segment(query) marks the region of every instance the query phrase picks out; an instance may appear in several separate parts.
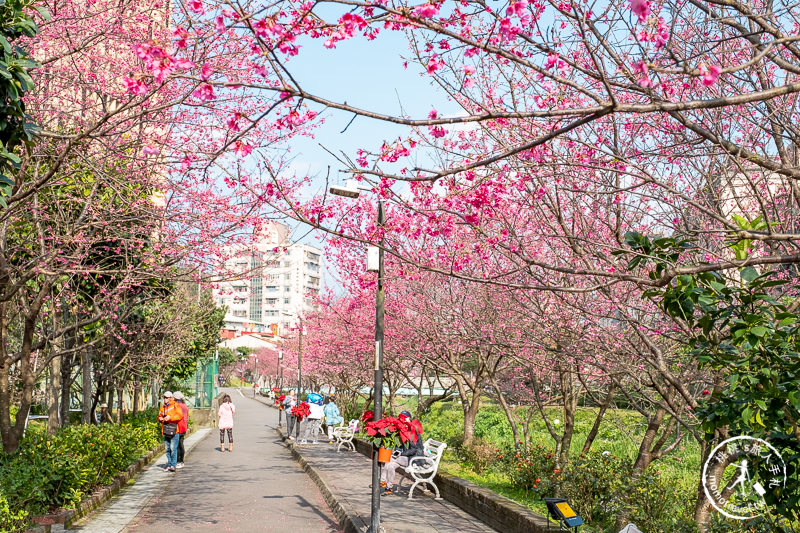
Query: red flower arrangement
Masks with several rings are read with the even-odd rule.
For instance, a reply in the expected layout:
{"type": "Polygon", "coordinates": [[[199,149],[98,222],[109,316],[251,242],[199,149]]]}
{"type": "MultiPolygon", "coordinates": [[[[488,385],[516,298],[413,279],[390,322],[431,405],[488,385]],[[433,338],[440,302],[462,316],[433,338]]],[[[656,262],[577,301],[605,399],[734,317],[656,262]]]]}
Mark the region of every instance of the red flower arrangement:
{"type": "Polygon", "coordinates": [[[302,402],[291,409],[291,414],[299,419],[297,421],[301,421],[305,418],[309,416],[310,412],[310,405],[306,402],[302,402]]]}
{"type": "Polygon", "coordinates": [[[365,429],[366,431],[366,439],[379,448],[397,448],[410,441],[413,442],[418,434],[422,433],[422,427],[419,420],[404,420],[400,418],[392,417],[385,417],[378,420],[367,422],[365,429]]]}
{"type": "Polygon", "coordinates": [[[285,400],[286,396],[287,395],[283,394],[275,398],[275,404],[279,406],[280,409],[283,409],[283,401],[285,400]]]}
{"type": "Polygon", "coordinates": [[[366,423],[372,421],[374,418],[374,414],[372,410],[368,410],[363,413],[360,420],[366,423]]]}

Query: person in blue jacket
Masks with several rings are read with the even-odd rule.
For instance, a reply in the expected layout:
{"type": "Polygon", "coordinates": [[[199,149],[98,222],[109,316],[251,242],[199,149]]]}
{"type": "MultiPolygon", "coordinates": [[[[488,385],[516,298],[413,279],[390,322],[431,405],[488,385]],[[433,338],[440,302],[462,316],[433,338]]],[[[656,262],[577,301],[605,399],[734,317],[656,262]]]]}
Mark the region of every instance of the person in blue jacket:
{"type": "Polygon", "coordinates": [[[336,426],[341,424],[343,420],[339,409],[335,402],[335,398],[333,396],[329,396],[324,407],[324,419],[329,440],[329,444],[333,442],[333,428],[336,426]]]}

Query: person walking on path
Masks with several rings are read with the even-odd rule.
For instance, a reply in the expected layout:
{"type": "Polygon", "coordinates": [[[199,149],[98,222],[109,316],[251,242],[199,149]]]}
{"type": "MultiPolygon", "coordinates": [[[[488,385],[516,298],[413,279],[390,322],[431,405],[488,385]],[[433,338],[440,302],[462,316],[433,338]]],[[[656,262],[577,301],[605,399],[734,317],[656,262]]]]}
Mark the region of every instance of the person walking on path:
{"type": "Polygon", "coordinates": [[[326,427],[329,443],[333,443],[333,431],[334,427],[342,423],[343,419],[333,396],[328,396],[327,402],[324,406],[324,420],[326,427]]]}
{"type": "Polygon", "coordinates": [[[220,448],[222,452],[225,452],[225,442],[224,437],[227,431],[229,446],[228,452],[233,452],[233,439],[232,435],[233,429],[233,420],[235,412],[235,407],[229,395],[225,394],[218,411],[218,425],[220,433],[220,448]]]}
{"type": "Polygon", "coordinates": [[[320,431],[322,419],[324,415],[324,410],[322,404],[323,397],[317,393],[310,393],[307,397],[310,412],[309,413],[305,428],[304,436],[300,443],[302,444],[306,444],[310,433],[313,439],[313,444],[318,444],[318,435],[320,431]]]}
{"type": "Polygon", "coordinates": [[[294,391],[290,390],[286,398],[283,403],[287,422],[287,435],[289,440],[293,440],[296,438],[292,436],[293,429],[296,431],[296,435],[299,439],[300,425],[300,420],[290,412],[297,404],[297,397],[294,391]]]}
{"type": "MultiPolygon", "coordinates": [[[[384,487],[384,496],[393,494],[393,488],[396,478],[396,469],[400,466],[407,467],[411,458],[418,456],[424,455],[424,451],[422,445],[421,431],[415,435],[415,442],[408,441],[402,445],[402,447],[395,450],[390,461],[381,467],[381,486],[384,487]]],[[[413,415],[408,411],[402,411],[399,416],[400,420],[411,421],[413,415]]]]}
{"type": "Polygon", "coordinates": [[[178,424],[179,441],[177,453],[177,463],[176,468],[183,468],[184,466],[185,451],[184,444],[186,434],[188,430],[189,409],[182,392],[176,391],[173,396],[179,407],[181,408],[183,416],[182,420],[178,424]]]}
{"type": "Polygon", "coordinates": [[[173,394],[169,391],[164,392],[164,402],[159,411],[158,420],[162,425],[162,433],[165,443],[166,448],[167,464],[164,470],[168,472],[175,472],[177,464],[177,451],[180,440],[180,436],[178,432],[178,424],[183,418],[183,411],[173,399],[173,394]]]}

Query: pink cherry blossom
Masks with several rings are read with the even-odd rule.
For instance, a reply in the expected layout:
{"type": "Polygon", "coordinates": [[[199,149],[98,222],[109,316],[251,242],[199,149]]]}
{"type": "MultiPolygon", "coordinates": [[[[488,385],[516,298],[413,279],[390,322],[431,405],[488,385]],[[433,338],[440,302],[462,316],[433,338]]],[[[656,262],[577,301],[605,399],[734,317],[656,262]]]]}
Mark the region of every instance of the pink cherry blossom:
{"type": "Polygon", "coordinates": [[[192,93],[195,97],[201,100],[205,101],[214,100],[216,97],[213,87],[207,83],[203,83],[192,93]]]}
{"type": "Polygon", "coordinates": [[[434,74],[438,70],[444,66],[444,61],[437,57],[438,56],[434,56],[429,59],[427,66],[427,72],[430,74],[434,74]]]}
{"type": "Polygon", "coordinates": [[[643,87],[650,87],[652,83],[649,76],[649,68],[647,64],[644,60],[640,60],[633,64],[633,73],[642,75],[636,80],[638,84],[643,87]]]}
{"type": "Polygon", "coordinates": [[[642,23],[646,21],[651,11],[651,2],[648,0],[630,0],[630,7],[632,12],[638,17],[638,21],[642,23]]]}
{"type": "Polygon", "coordinates": [[[235,153],[241,157],[245,157],[251,153],[253,149],[251,145],[241,141],[236,141],[234,148],[235,153]]]}
{"type": "Polygon", "coordinates": [[[421,18],[431,18],[439,13],[439,5],[437,4],[428,3],[416,7],[413,12],[414,15],[421,18]]]}
{"type": "Polygon", "coordinates": [[[701,76],[702,84],[705,86],[710,86],[715,84],[721,72],[721,68],[716,65],[708,65],[705,63],[700,63],[698,67],[699,72],[701,76]]]}
{"type": "Polygon", "coordinates": [[[199,14],[204,14],[205,11],[202,0],[187,0],[187,7],[193,12],[199,14]]]}

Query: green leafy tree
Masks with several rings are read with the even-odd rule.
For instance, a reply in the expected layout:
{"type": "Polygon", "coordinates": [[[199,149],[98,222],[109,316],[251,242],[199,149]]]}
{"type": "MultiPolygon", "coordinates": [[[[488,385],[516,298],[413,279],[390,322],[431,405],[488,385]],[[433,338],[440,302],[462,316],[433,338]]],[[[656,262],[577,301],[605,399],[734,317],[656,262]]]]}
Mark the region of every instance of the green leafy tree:
{"type": "MultiPolygon", "coordinates": [[[[701,367],[710,370],[715,377],[713,390],[697,391],[701,399],[695,413],[700,420],[709,445],[716,439],[737,435],[746,435],[767,440],[780,451],[789,468],[786,489],[769,491],[765,496],[767,503],[780,515],[796,521],[800,515],[800,487],[796,475],[800,466],[800,426],[800,316],[796,313],[800,300],[788,287],[785,273],[771,271],[760,273],[752,266],[739,269],[735,277],[725,278],[718,271],[676,275],[667,286],[646,290],[645,295],[658,303],[666,313],[685,326],[690,333],[687,341],[693,357],[701,367]]],[[[650,279],[658,279],[676,264],[682,255],[694,253],[692,241],[678,238],[651,239],[639,234],[627,234],[626,240],[636,254],[627,266],[650,268],[650,279]]],[[[737,241],[729,244],[737,259],[746,260],[750,242],[737,241]]],[[[761,224],[758,220],[748,223],[742,219],[737,221],[741,227],[761,224]]]]}
{"type": "MultiPolygon", "coordinates": [[[[17,41],[22,38],[35,36],[38,31],[36,23],[27,13],[34,3],[32,0],[0,0],[0,47],[2,51],[0,58],[0,204],[6,206],[5,198],[11,195],[14,184],[13,171],[21,167],[21,159],[17,149],[22,146],[31,146],[38,129],[25,112],[24,95],[35,87],[29,71],[38,67],[38,63],[30,58],[26,49],[19,46],[17,41]]],[[[47,12],[41,8],[35,8],[43,17],[48,18],[47,12]]]]}

